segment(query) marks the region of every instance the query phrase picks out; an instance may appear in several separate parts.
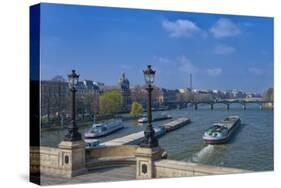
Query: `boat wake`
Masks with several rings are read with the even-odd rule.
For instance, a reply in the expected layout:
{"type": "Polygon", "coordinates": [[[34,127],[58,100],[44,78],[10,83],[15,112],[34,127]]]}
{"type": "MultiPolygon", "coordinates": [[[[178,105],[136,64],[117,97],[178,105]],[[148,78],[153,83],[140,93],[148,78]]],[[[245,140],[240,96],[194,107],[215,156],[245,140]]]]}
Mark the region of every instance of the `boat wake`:
{"type": "Polygon", "coordinates": [[[193,155],[189,161],[192,162],[199,162],[203,161],[207,159],[211,156],[214,151],[214,145],[207,145],[198,152],[193,155]]]}

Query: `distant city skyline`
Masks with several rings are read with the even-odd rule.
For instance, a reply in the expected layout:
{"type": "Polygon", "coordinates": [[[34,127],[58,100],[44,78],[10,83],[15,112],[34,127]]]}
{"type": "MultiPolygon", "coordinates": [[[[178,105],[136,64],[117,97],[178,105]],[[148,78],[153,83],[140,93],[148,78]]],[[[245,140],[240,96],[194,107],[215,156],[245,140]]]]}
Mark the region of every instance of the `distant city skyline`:
{"type": "Polygon", "coordinates": [[[72,69],[76,69],[81,78],[105,83],[107,85],[116,85],[123,71],[130,81],[131,86],[145,84],[142,71],[149,63],[156,71],[156,78],[155,85],[162,88],[175,89],[189,87],[189,73],[193,74],[193,88],[226,90],[235,89],[251,92],[263,93],[267,89],[273,86],[273,18],[193,13],[182,12],[127,9],[69,5],[43,4],[41,10],[41,79],[47,80],[61,74],[64,78],[72,69]]]}
{"type": "MultiPolygon", "coordinates": [[[[169,88],[161,87],[157,85],[153,84],[157,87],[164,89],[176,90],[191,89],[196,92],[201,91],[211,91],[216,92],[214,91],[227,92],[231,91],[233,92],[237,91],[238,92],[240,91],[244,93],[253,94],[265,94],[263,93],[267,91],[257,92],[245,91],[240,89],[232,88],[224,90],[223,89],[209,88],[191,88],[187,86],[188,87],[176,88],[172,88],[174,89],[169,88]]],[[[110,85],[107,84],[98,80],[93,80],[85,78],[86,79],[79,79],[79,82],[90,81],[91,81],[99,86],[104,85],[102,86],[109,87],[118,87],[119,89],[120,85],[119,80],[114,84],[110,85]]],[[[59,81],[57,80],[62,81],[62,78],[66,83],[67,81],[67,77],[62,75],[56,75],[52,78],[47,80],[42,80],[45,81],[53,81],[51,80],[59,81]]],[[[144,83],[142,84],[130,85],[130,88],[136,88],[134,87],[139,86],[143,87],[147,85],[144,83]]],[[[267,89],[269,89],[268,87],[267,89]]]]}

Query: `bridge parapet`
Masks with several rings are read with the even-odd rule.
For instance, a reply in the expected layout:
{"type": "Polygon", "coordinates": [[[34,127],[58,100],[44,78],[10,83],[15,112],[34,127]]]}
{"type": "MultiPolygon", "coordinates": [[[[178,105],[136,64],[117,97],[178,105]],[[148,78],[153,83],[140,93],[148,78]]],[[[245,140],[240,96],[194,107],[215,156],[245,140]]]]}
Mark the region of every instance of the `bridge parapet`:
{"type": "Polygon", "coordinates": [[[163,160],[159,160],[154,162],[153,166],[155,175],[156,178],[160,178],[179,177],[195,176],[206,175],[215,175],[226,174],[245,173],[250,172],[250,171],[239,169],[222,167],[218,167],[214,166],[206,165],[195,163],[184,162],[172,160],[168,160],[164,159],[163,160]]]}
{"type": "Polygon", "coordinates": [[[86,159],[88,160],[93,159],[97,159],[111,157],[128,157],[135,156],[135,153],[138,146],[136,145],[120,145],[118,146],[99,146],[94,148],[88,149],[86,149],[86,159]]]}
{"type": "Polygon", "coordinates": [[[32,174],[42,174],[56,176],[68,177],[72,177],[81,174],[82,172],[77,173],[77,166],[76,162],[78,161],[78,166],[83,165],[88,169],[83,169],[84,173],[89,169],[106,168],[114,166],[127,165],[135,165],[135,155],[138,145],[119,145],[121,146],[99,147],[90,149],[86,149],[86,152],[82,152],[80,147],[78,150],[71,150],[70,152],[64,148],[46,147],[30,147],[30,164],[31,168],[30,170],[32,174]]]}
{"type": "Polygon", "coordinates": [[[61,142],[58,148],[50,147],[30,147],[30,158],[31,174],[43,174],[55,176],[70,177],[76,176],[86,172],[87,170],[85,167],[85,143],[81,141],[74,142],[61,142]]]}
{"type": "MultiPolygon", "coordinates": [[[[240,169],[221,167],[212,166],[195,163],[184,162],[164,159],[160,159],[157,157],[158,159],[150,161],[151,168],[147,168],[147,173],[152,174],[148,178],[180,177],[204,175],[228,174],[239,173],[245,173],[250,171],[240,169]]],[[[85,166],[87,171],[89,170],[101,168],[107,168],[126,165],[134,165],[138,166],[138,162],[139,163],[144,161],[137,161],[138,156],[137,149],[140,147],[136,145],[123,145],[121,146],[114,146],[98,147],[86,150],[85,156],[86,160],[86,164],[85,166]]],[[[73,164],[72,160],[76,160],[70,156],[69,160],[66,165],[63,151],[61,148],[43,147],[32,147],[30,151],[31,155],[31,171],[35,173],[55,176],[70,177],[68,173],[74,170],[72,164],[73,164]]],[[[136,178],[139,179],[137,175],[141,168],[143,164],[136,168],[136,178]]],[[[143,154],[141,157],[144,158],[143,154]]]]}
{"type": "Polygon", "coordinates": [[[55,175],[59,176],[62,175],[61,170],[60,170],[62,167],[61,162],[59,159],[60,151],[58,148],[44,147],[31,147],[30,152],[30,170],[32,174],[38,174],[55,175]]]}

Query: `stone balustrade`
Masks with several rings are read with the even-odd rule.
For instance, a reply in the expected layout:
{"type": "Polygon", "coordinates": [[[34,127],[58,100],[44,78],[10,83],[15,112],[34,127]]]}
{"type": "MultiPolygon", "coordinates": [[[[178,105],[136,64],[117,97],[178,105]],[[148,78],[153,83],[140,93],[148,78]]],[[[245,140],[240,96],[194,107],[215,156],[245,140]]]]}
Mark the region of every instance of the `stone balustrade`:
{"type": "Polygon", "coordinates": [[[92,159],[111,158],[117,157],[115,158],[122,157],[134,157],[135,155],[136,150],[138,146],[136,145],[121,145],[119,146],[109,146],[111,147],[105,146],[100,146],[86,150],[86,158],[87,160],[92,159]]]}
{"type": "Polygon", "coordinates": [[[60,151],[58,148],[44,147],[31,147],[30,154],[30,170],[32,174],[36,174],[48,172],[51,174],[57,175],[61,174],[59,172],[60,167],[59,162],[59,155],[60,151]]]}
{"type": "Polygon", "coordinates": [[[30,162],[31,170],[30,168],[32,174],[41,174],[60,176],[73,176],[69,174],[75,167],[73,164],[79,159],[83,160],[85,157],[85,164],[87,169],[107,168],[108,167],[124,165],[135,165],[135,154],[137,147],[136,145],[121,145],[123,146],[99,147],[86,149],[85,156],[79,156],[74,159],[72,157],[74,153],[68,154],[68,152],[61,148],[45,147],[31,147],[30,152],[30,162]]]}
{"type": "Polygon", "coordinates": [[[75,149],[73,145],[71,152],[64,147],[60,146],[59,148],[45,147],[31,147],[30,153],[31,173],[36,174],[42,174],[55,176],[72,177],[88,171],[89,170],[101,168],[107,168],[115,166],[132,165],[137,165],[136,172],[140,171],[139,175],[137,173],[136,179],[149,178],[185,177],[192,176],[208,175],[229,174],[251,172],[245,170],[232,168],[220,167],[187,162],[155,158],[155,160],[151,158],[149,162],[142,153],[137,152],[139,147],[136,145],[122,145],[120,146],[107,146],[97,147],[90,149],[86,149],[84,153],[80,148],[75,149]],[[146,172],[142,170],[144,164],[147,167],[146,172]],[[151,164],[151,168],[148,168],[148,164],[151,164]],[[151,175],[147,176],[146,173],[151,175]]]}
{"type": "Polygon", "coordinates": [[[246,170],[231,168],[221,167],[206,165],[195,163],[186,162],[171,160],[167,160],[166,159],[162,160],[154,161],[153,165],[154,177],[157,178],[179,177],[197,176],[204,175],[210,175],[229,174],[242,173],[251,172],[246,170]]]}
{"type": "Polygon", "coordinates": [[[119,146],[103,146],[90,149],[86,150],[87,168],[91,170],[93,169],[104,168],[120,166],[127,165],[135,165],[135,156],[136,150],[138,146],[136,145],[121,145],[119,146]]]}

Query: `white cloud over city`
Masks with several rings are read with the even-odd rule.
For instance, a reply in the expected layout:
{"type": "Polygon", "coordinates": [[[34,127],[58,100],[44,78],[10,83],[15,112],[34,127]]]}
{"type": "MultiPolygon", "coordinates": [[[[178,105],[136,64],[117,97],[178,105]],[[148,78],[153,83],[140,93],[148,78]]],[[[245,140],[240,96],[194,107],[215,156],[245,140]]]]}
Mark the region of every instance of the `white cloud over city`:
{"type": "Polygon", "coordinates": [[[182,20],[181,19],[174,21],[164,20],[162,23],[162,27],[168,32],[170,37],[178,38],[181,37],[191,37],[196,34],[200,34],[202,31],[200,27],[198,27],[196,23],[189,20],[182,20]]]}
{"type": "Polygon", "coordinates": [[[220,18],[210,29],[211,34],[216,38],[220,38],[231,37],[239,35],[241,33],[240,29],[237,24],[232,21],[232,20],[225,18],[220,18]]]}
{"type": "Polygon", "coordinates": [[[199,70],[192,62],[190,59],[185,56],[181,56],[177,58],[178,65],[179,65],[178,67],[179,71],[187,73],[193,73],[193,74],[198,72],[199,70]]]}
{"type": "Polygon", "coordinates": [[[235,53],[236,49],[234,47],[222,44],[220,44],[216,46],[215,47],[213,51],[214,54],[219,55],[227,55],[235,53]]]}
{"type": "Polygon", "coordinates": [[[200,35],[204,37],[207,37],[209,32],[214,38],[219,39],[229,37],[237,36],[237,35],[241,34],[241,30],[238,24],[227,18],[220,18],[208,29],[203,30],[205,29],[199,27],[197,23],[194,22],[187,19],[179,19],[174,21],[166,20],[162,21],[162,26],[166,32],[168,32],[170,37],[176,38],[185,37],[189,38],[195,35],[200,35]]]}
{"type": "Polygon", "coordinates": [[[260,76],[258,75],[263,75],[264,71],[263,73],[263,70],[255,67],[251,67],[247,70],[252,74],[256,75],[260,76]]]}
{"type": "Polygon", "coordinates": [[[208,75],[213,77],[218,76],[221,74],[222,74],[223,70],[222,72],[222,68],[214,68],[212,69],[207,69],[207,73],[208,75]]]}
{"type": "MultiPolygon", "coordinates": [[[[192,62],[192,60],[186,56],[184,55],[182,55],[175,58],[170,58],[166,57],[156,56],[154,58],[157,62],[162,63],[162,68],[165,64],[166,68],[167,66],[172,67],[176,66],[179,73],[183,73],[202,74],[207,75],[211,77],[215,77],[220,75],[223,73],[223,69],[219,67],[213,68],[202,68],[197,66],[196,63],[192,62]]],[[[159,69],[161,67],[160,65],[159,69]]]]}

